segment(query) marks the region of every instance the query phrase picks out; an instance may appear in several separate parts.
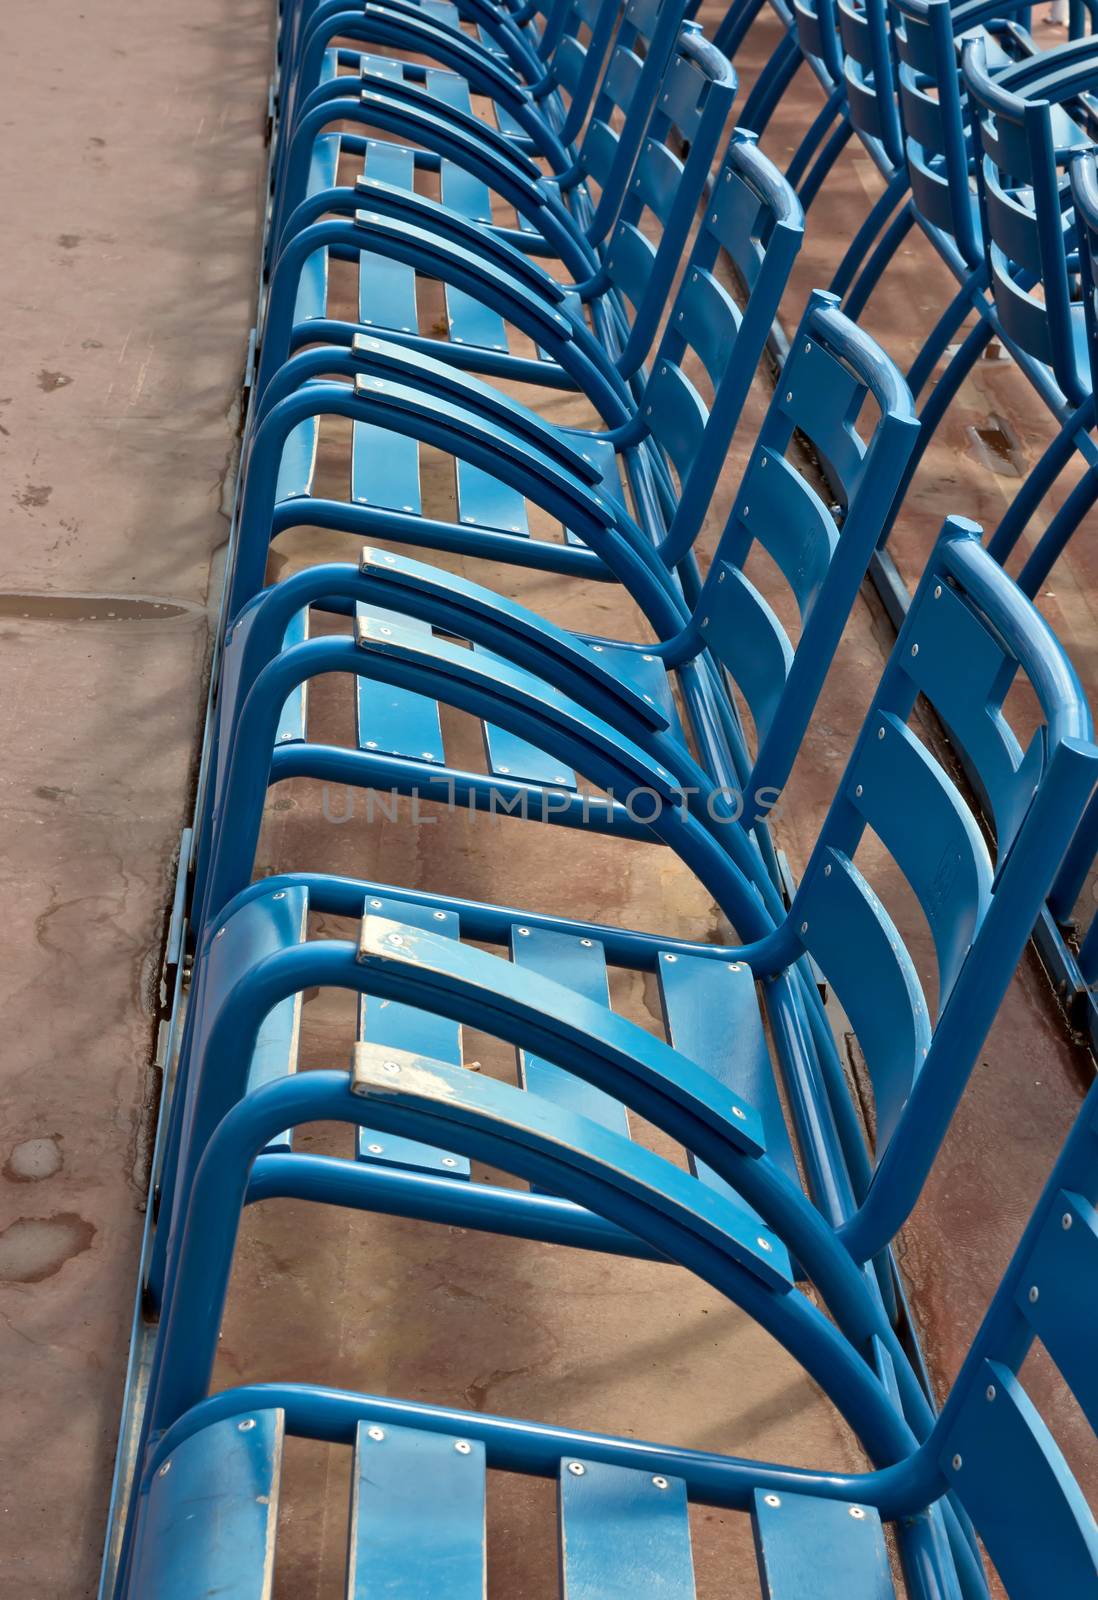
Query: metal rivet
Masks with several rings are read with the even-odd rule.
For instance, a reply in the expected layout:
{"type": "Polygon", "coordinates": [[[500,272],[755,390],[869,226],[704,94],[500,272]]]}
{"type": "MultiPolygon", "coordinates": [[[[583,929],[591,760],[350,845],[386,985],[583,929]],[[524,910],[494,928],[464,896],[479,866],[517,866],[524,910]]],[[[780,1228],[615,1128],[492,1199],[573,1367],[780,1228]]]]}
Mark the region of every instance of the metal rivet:
{"type": "Polygon", "coordinates": [[[227,928],[223,926],[215,933],[215,938],[220,938],[227,932],[227,928]]]}
{"type": "Polygon", "coordinates": [[[955,1454],[952,1458],[952,1468],[954,1471],[958,1471],[962,1468],[963,1462],[963,1457],[959,1454],[955,1454]]]}
{"type": "Polygon", "coordinates": [[[403,945],[404,941],[403,936],[397,933],[394,933],[389,936],[388,942],[392,945],[398,947],[403,945]]]}
{"type": "Polygon", "coordinates": [[[1070,1229],[1073,1224],[1073,1219],[1071,1213],[1064,1213],[1061,1220],[1062,1227],[1065,1231],[1070,1229]]]}
{"type": "Polygon", "coordinates": [[[582,938],[580,942],[581,946],[589,948],[593,946],[593,941],[589,938],[582,938]]]}
{"type": "Polygon", "coordinates": [[[377,741],[372,740],[368,740],[365,747],[368,749],[378,749],[377,741]]]}
{"type": "Polygon", "coordinates": [[[723,583],[726,578],[726,574],[723,570],[718,576],[718,583],[723,583]]]}
{"type": "Polygon", "coordinates": [[[804,349],[806,354],[810,352],[812,347],[810,342],[806,342],[804,349]]]}
{"type": "Polygon", "coordinates": [[[729,964],[728,970],[732,972],[736,972],[740,971],[742,967],[742,963],[738,962],[733,962],[729,964]]]}
{"type": "Polygon", "coordinates": [[[429,751],[421,752],[421,759],[430,762],[434,760],[433,752],[429,751]]]}
{"type": "Polygon", "coordinates": [[[378,1154],[383,1153],[383,1146],[376,1143],[372,1143],[367,1146],[370,1154],[378,1154]]]}
{"type": "Polygon", "coordinates": [[[933,593],[933,598],[936,599],[940,598],[942,591],[942,587],[940,584],[935,586],[933,593]]]}
{"type": "Polygon", "coordinates": [[[1030,1287],[1028,1294],[1029,1303],[1036,1303],[1039,1298],[1039,1288],[1035,1285],[1030,1287]]]}
{"type": "Polygon", "coordinates": [[[498,772],[504,774],[509,774],[510,770],[509,766],[500,765],[497,769],[498,772]]]}
{"type": "Polygon", "coordinates": [[[170,1471],[171,1461],[169,1459],[163,1463],[159,1469],[158,1476],[163,1477],[170,1471]]]}
{"type": "Polygon", "coordinates": [[[669,1482],[667,1478],[659,1475],[652,1477],[652,1484],[659,1490],[666,1490],[669,1486],[669,1482]]]}
{"type": "Polygon", "coordinates": [[[563,785],[568,783],[566,775],[560,774],[555,774],[553,780],[555,783],[563,785]]]}
{"type": "Polygon", "coordinates": [[[742,1108],[737,1105],[733,1105],[731,1109],[733,1117],[739,1120],[746,1120],[746,1114],[742,1108]]]}
{"type": "Polygon", "coordinates": [[[583,1476],[586,1470],[583,1464],[577,1461],[573,1461],[568,1463],[568,1471],[575,1476],[583,1476]]]}
{"type": "Polygon", "coordinates": [[[750,507],[745,504],[742,509],[742,514],[745,518],[749,513],[750,507]]]}
{"type": "Polygon", "coordinates": [[[249,1431],[255,1427],[255,1419],[243,1419],[238,1425],[238,1431],[244,1432],[249,1431]]]}
{"type": "Polygon", "coordinates": [[[383,1431],[380,1427],[372,1426],[368,1430],[368,1437],[375,1442],[379,1442],[383,1440],[385,1436],[383,1431]]]}
{"type": "Polygon", "coordinates": [[[917,643],[912,645],[911,650],[911,657],[917,657],[919,653],[919,646],[917,643]]]}
{"type": "Polygon", "coordinates": [[[470,1454],[472,1448],[470,1443],[463,1440],[455,1441],[455,1452],[465,1455],[470,1454]]]}
{"type": "Polygon", "coordinates": [[[878,739],[882,741],[885,736],[885,728],[882,726],[878,731],[878,739]]]}
{"type": "Polygon", "coordinates": [[[603,653],[603,647],[597,644],[590,647],[594,653],[603,653]]]}
{"type": "Polygon", "coordinates": [[[793,395],[792,391],[787,391],[785,398],[787,402],[792,401],[793,395]]]}
{"type": "Polygon", "coordinates": [[[445,920],[446,916],[446,913],[442,911],[435,911],[433,914],[435,920],[445,920]]]}
{"type": "Polygon", "coordinates": [[[808,921],[803,921],[800,927],[800,932],[803,934],[808,931],[808,921]]]}
{"type": "Polygon", "coordinates": [[[764,1496],[764,1502],[768,1507],[776,1508],[780,1506],[781,1502],[778,1495],[772,1493],[764,1496]]]}
{"type": "Polygon", "coordinates": [[[710,619],[708,616],[702,618],[702,627],[706,627],[709,625],[710,619]]]}
{"type": "Polygon", "coordinates": [[[442,1164],[447,1167],[456,1167],[457,1163],[456,1159],[450,1156],[442,1157],[442,1164]]]}
{"type": "Polygon", "coordinates": [[[399,1063],[391,1060],[383,1063],[383,1068],[386,1072],[394,1074],[399,1073],[401,1069],[399,1063]]]}
{"type": "Polygon", "coordinates": [[[824,876],[828,878],[831,874],[832,869],[831,864],[826,864],[824,870],[824,876]]]}
{"type": "Polygon", "coordinates": [[[371,899],[370,903],[371,909],[381,909],[384,903],[379,899],[371,899]]]}
{"type": "Polygon", "coordinates": [[[855,793],[857,797],[861,797],[863,794],[863,785],[857,784],[855,789],[855,793]]]}
{"type": "Polygon", "coordinates": [[[278,891],[274,893],[272,898],[276,900],[280,900],[286,897],[285,895],[285,891],[278,891]]]}
{"type": "Polygon", "coordinates": [[[530,930],[526,927],[519,927],[516,931],[519,936],[529,936],[530,930]]]}
{"type": "Polygon", "coordinates": [[[286,742],[292,740],[294,736],[292,732],[286,731],[279,736],[280,742],[286,742]]]}
{"type": "Polygon", "coordinates": [[[677,959],[676,955],[669,953],[664,953],[664,960],[667,962],[675,962],[677,959]]]}
{"type": "Polygon", "coordinates": [[[985,1392],[985,1398],[990,1403],[996,1399],[997,1391],[994,1385],[988,1385],[985,1392]]]}
{"type": "Polygon", "coordinates": [[[864,1508],[857,1506],[853,1506],[849,1508],[849,1515],[856,1520],[864,1520],[866,1515],[864,1508]]]}
{"type": "Polygon", "coordinates": [[[757,1245],[764,1251],[768,1253],[772,1252],[773,1246],[764,1236],[757,1236],[757,1245]]]}
{"type": "Polygon", "coordinates": [[[641,657],[646,662],[651,663],[657,658],[650,654],[646,654],[641,657]]]}

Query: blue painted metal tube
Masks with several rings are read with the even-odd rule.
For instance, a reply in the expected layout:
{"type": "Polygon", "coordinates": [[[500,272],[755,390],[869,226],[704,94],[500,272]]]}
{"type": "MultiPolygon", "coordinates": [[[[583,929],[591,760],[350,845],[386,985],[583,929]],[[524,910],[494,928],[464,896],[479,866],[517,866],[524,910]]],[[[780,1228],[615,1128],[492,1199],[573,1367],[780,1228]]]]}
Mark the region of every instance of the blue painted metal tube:
{"type": "Polygon", "coordinates": [[[691,1449],[402,1400],[310,1385],[271,1383],[229,1389],[204,1400],[181,1416],[151,1449],[143,1475],[146,1482],[186,1439],[219,1420],[274,1407],[284,1408],[289,1434],[351,1446],[360,1420],[390,1427],[404,1426],[483,1442],[489,1468],[555,1478],[562,1458],[576,1457],[685,1479],[692,1502],[749,1511],[755,1490],[806,1494],[876,1506],[885,1519],[920,1509],[922,1485],[908,1460],[870,1473],[852,1474],[783,1466],[691,1449]]]}
{"type": "Polygon", "coordinates": [[[667,1259],[648,1244],[568,1200],[545,1194],[478,1183],[462,1183],[430,1173],[395,1169],[296,1151],[292,1154],[261,1154],[253,1165],[245,1202],[250,1205],[272,1198],[293,1198],[605,1253],[654,1260],[667,1259]]]}

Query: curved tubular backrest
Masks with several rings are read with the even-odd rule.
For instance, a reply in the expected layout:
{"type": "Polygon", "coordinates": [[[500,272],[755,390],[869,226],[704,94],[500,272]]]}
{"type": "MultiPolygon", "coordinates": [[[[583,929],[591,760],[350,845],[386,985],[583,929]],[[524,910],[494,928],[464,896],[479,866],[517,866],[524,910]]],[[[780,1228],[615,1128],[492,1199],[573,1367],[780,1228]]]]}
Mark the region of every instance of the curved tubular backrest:
{"type": "Polygon", "coordinates": [[[793,902],[789,920],[846,1007],[866,1060],[875,1096],[877,1170],[867,1199],[849,1227],[850,1248],[866,1260],[899,1230],[915,1199],[1098,774],[1087,702],[1072,666],[1046,623],[980,545],[976,526],[954,520],[947,525],[925,573],[793,902]],[[938,974],[938,1016],[931,1020],[912,958],[879,898],[853,861],[868,827],[880,839],[921,908],[932,935],[938,974]],[[997,852],[994,866],[973,810],[946,770],[906,724],[921,694],[949,730],[957,753],[992,800],[997,852]],[[1016,676],[1027,681],[1041,721],[1024,756],[1002,715],[1002,699],[1016,676]]]}
{"type": "Polygon", "coordinates": [[[1092,1087],[974,1340],[924,1452],[944,1475],[971,1518],[1012,1600],[1038,1600],[1053,1594],[1086,1600],[1098,1598],[1098,1525],[1057,1441],[1017,1375],[1035,1338],[1041,1340],[1090,1425],[1098,1432],[1098,1365],[1094,1357],[1094,1332],[1098,1319],[1098,1091],[1092,1087]]]}
{"type": "Polygon", "coordinates": [[[644,391],[643,420],[648,432],[673,463],[680,477],[681,494],[660,553],[669,566],[677,565],[691,548],[708,510],[729,446],[804,233],[803,210],[790,184],[757,146],[754,135],[735,132],[715,178],[702,221],[644,391]],[[717,274],[722,253],[728,256],[749,295],[743,311],[717,274]],[[713,403],[708,408],[684,368],[691,359],[700,364],[713,388],[713,403]]]}
{"type": "Polygon", "coordinates": [[[1071,216],[1063,210],[1067,181],[1058,168],[1050,104],[1011,93],[995,82],[988,69],[985,42],[977,37],[963,47],[963,71],[978,149],[977,170],[981,215],[992,289],[1005,336],[1027,355],[1051,369],[1058,385],[1073,407],[1088,397],[1080,385],[1075,349],[1067,254],[1073,249],[1071,216]]]}
{"type": "Polygon", "coordinates": [[[601,191],[586,233],[595,243],[607,237],[616,220],[686,11],[685,0],[627,0],[614,46],[580,144],[577,173],[594,179],[601,191]]]}
{"type": "Polygon", "coordinates": [[[736,92],[736,76],[729,62],[706,40],[695,24],[684,24],[665,74],[629,184],[606,249],[606,276],[637,314],[617,364],[626,377],[636,372],[647,356],[657,331],[736,92]],[[655,239],[645,229],[646,219],[657,223],[655,239]]]}
{"type": "Polygon", "coordinates": [[[844,53],[843,78],[850,121],[862,139],[877,143],[890,167],[899,167],[903,156],[902,142],[888,23],[887,0],[837,0],[838,25],[844,53]]]}
{"type": "Polygon", "coordinates": [[[883,522],[890,510],[918,431],[911,394],[897,368],[872,339],[839,311],[835,297],[818,291],[812,295],[755,444],[695,611],[700,635],[731,676],[750,711],[756,730],[756,756],[746,793],[783,788],[883,522]],[[756,543],[777,564],[795,599],[802,622],[796,651],[770,605],[743,572],[756,543]],[[803,472],[785,455],[798,432],[831,467],[831,480],[842,497],[843,506],[827,507],[803,472]],[[854,425],[867,398],[879,413],[864,443],[854,425]]]}
{"type": "Polygon", "coordinates": [[[949,0],[891,0],[892,18],[891,35],[898,61],[896,73],[908,176],[915,207],[929,225],[955,242],[965,264],[973,270],[983,265],[984,255],[973,217],[969,151],[970,143],[963,106],[954,30],[954,14],[949,0]]]}

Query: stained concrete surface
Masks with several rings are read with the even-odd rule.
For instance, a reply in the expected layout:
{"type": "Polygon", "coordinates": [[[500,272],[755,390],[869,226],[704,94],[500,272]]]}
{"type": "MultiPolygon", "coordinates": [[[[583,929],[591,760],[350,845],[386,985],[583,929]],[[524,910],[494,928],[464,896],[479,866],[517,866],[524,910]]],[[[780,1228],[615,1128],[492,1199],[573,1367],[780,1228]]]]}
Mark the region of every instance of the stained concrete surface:
{"type": "MultiPolygon", "coordinates": [[[[157,963],[200,706],[210,559],[225,533],[221,501],[254,277],[255,213],[267,55],[265,6],[200,0],[182,16],[155,0],[138,10],[117,0],[83,16],[70,5],[4,19],[15,191],[3,256],[13,300],[0,445],[10,462],[9,553],[0,617],[9,674],[4,857],[10,882],[4,990],[6,1146],[0,1192],[0,1346],[9,1396],[0,1419],[0,1589],[63,1596],[91,1593],[101,1536],[139,1231],[157,963]],[[179,615],[104,616],[136,594],[179,615]],[[43,99],[67,162],[41,143],[43,99]]],[[[247,1218],[219,1360],[218,1384],[273,1377],[314,1380],[838,1468],[858,1465],[857,1446],[796,1367],[744,1318],[677,1271],[280,1202],[247,1218]]],[[[1073,1111],[1090,1062],[1067,1040],[1033,960],[1020,973],[901,1254],[937,1381],[948,1382],[1073,1111]]],[[[663,852],[506,822],[447,817],[419,826],[325,822],[318,787],[294,782],[273,794],[258,867],[309,866],[696,936],[725,936],[705,895],[663,852]]],[[[1043,422],[1014,373],[987,367],[973,377],[921,471],[895,539],[902,567],[914,574],[945,510],[995,519],[1012,483],[989,470],[965,429],[1004,417],[1032,460],[1043,422]]],[[[795,865],[803,861],[891,637],[878,605],[867,597],[853,618],[792,785],[781,833],[795,865]]],[[[280,1531],[280,1594],[336,1593],[346,1534],[346,1460],[339,1451],[293,1443],[280,1531]]],[[[523,1600],[555,1594],[551,1493],[540,1483],[492,1480],[489,1527],[493,1595],[523,1600]]],[[[851,151],[812,220],[791,303],[827,275],[876,188],[863,158],[851,151]]],[[[865,319],[899,358],[909,357],[943,292],[927,250],[915,240],[865,319]]],[[[637,621],[615,592],[512,571],[492,581],[570,626],[640,638],[637,621]]],[[[745,1519],[699,1511],[694,1536],[702,1599],[757,1593],[745,1519]]],[[[1093,556],[1080,536],[1041,602],[1093,684],[1093,556]]],[[[346,998],[323,993],[305,1005],[303,1065],[343,1064],[354,1024],[346,998]]],[[[353,727],[347,687],[323,683],[313,697],[314,732],[345,740],[353,727]]],[[[814,106],[812,86],[799,82],[766,142],[780,160],[814,106]]],[[[765,396],[758,388],[705,533],[711,549],[765,396]]],[[[648,982],[615,975],[614,1004],[654,1028],[659,1008],[648,982]]],[[[283,540],[278,571],[322,550],[353,555],[354,544],[309,532],[283,540]]],[[[465,1059],[502,1076],[514,1072],[509,1051],[466,1031],[465,1059]]],[[[773,33],[762,26],[740,58],[745,91],[773,33]]],[[[316,1128],[302,1144],[347,1154],[347,1135],[316,1128]]],[[[473,729],[454,717],[446,730],[453,749],[473,749],[473,729]]],[[[1086,1465],[1085,1435],[1063,1411],[1070,1447],[1086,1465]]],[[[333,429],[324,468],[333,475],[344,442],[333,429]]],[[[546,409],[563,419],[572,404],[554,395],[546,409]]]]}
{"type": "Polygon", "coordinates": [[[261,147],[271,8],[258,0],[54,0],[46,6],[15,0],[0,8],[2,355],[0,359],[0,513],[5,529],[0,601],[1,854],[3,878],[3,959],[0,965],[0,1390],[0,1594],[59,1600],[93,1594],[105,1517],[141,1223],[157,978],[174,854],[185,818],[207,656],[210,559],[226,537],[222,487],[234,450],[238,393],[254,292],[261,147]]]}

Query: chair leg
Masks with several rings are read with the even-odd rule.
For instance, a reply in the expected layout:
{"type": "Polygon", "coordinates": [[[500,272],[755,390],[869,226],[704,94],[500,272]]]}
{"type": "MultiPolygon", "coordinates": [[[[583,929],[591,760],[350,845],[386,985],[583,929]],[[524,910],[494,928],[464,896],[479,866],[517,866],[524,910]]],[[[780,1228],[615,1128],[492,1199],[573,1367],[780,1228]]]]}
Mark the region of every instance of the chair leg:
{"type": "Polygon", "coordinates": [[[714,44],[725,56],[732,60],[763,7],[765,0],[747,0],[746,4],[733,5],[729,8],[714,37],[714,44]]]}
{"type": "MultiPolygon", "coordinates": [[[[847,117],[840,111],[841,120],[820,151],[803,182],[798,185],[798,194],[803,207],[807,211],[838,157],[853,133],[853,128],[847,117]]],[[[786,176],[790,182],[796,182],[792,175],[792,166],[786,176]]],[[[804,145],[793,160],[799,162],[804,145]]]]}
{"type": "Polygon", "coordinates": [[[830,290],[841,297],[846,294],[867,252],[902,195],[908,191],[907,172],[901,171],[895,174],[859,229],[843,257],[829,285],[830,290]]]}
{"type": "Polygon", "coordinates": [[[862,268],[850,291],[843,309],[850,318],[856,321],[860,316],[870,296],[894,255],[913,226],[914,214],[910,205],[905,204],[885,230],[868,260],[862,268]]]}
{"type": "Polygon", "coordinates": [[[1081,521],[1098,499],[1098,467],[1090,467],[1056,514],[1026,561],[1018,578],[1018,585],[1029,598],[1034,598],[1081,521]]]}
{"type": "Polygon", "coordinates": [[[1094,425],[1094,399],[1089,397],[1069,418],[1054,441],[1031,470],[1000,522],[988,546],[989,552],[1000,564],[1004,564],[1042,499],[1074,453],[1076,439],[1080,431],[1094,425]]]}
{"type": "Polygon", "coordinates": [[[762,136],[770,117],[802,62],[802,57],[797,41],[787,36],[778,46],[764,68],[746,101],[738,121],[739,126],[762,136]]]}
{"type": "Polygon", "coordinates": [[[929,380],[939,360],[971,310],[971,297],[970,288],[967,284],[962,287],[941,317],[906,374],[906,380],[914,396],[918,396],[929,380]]]}

